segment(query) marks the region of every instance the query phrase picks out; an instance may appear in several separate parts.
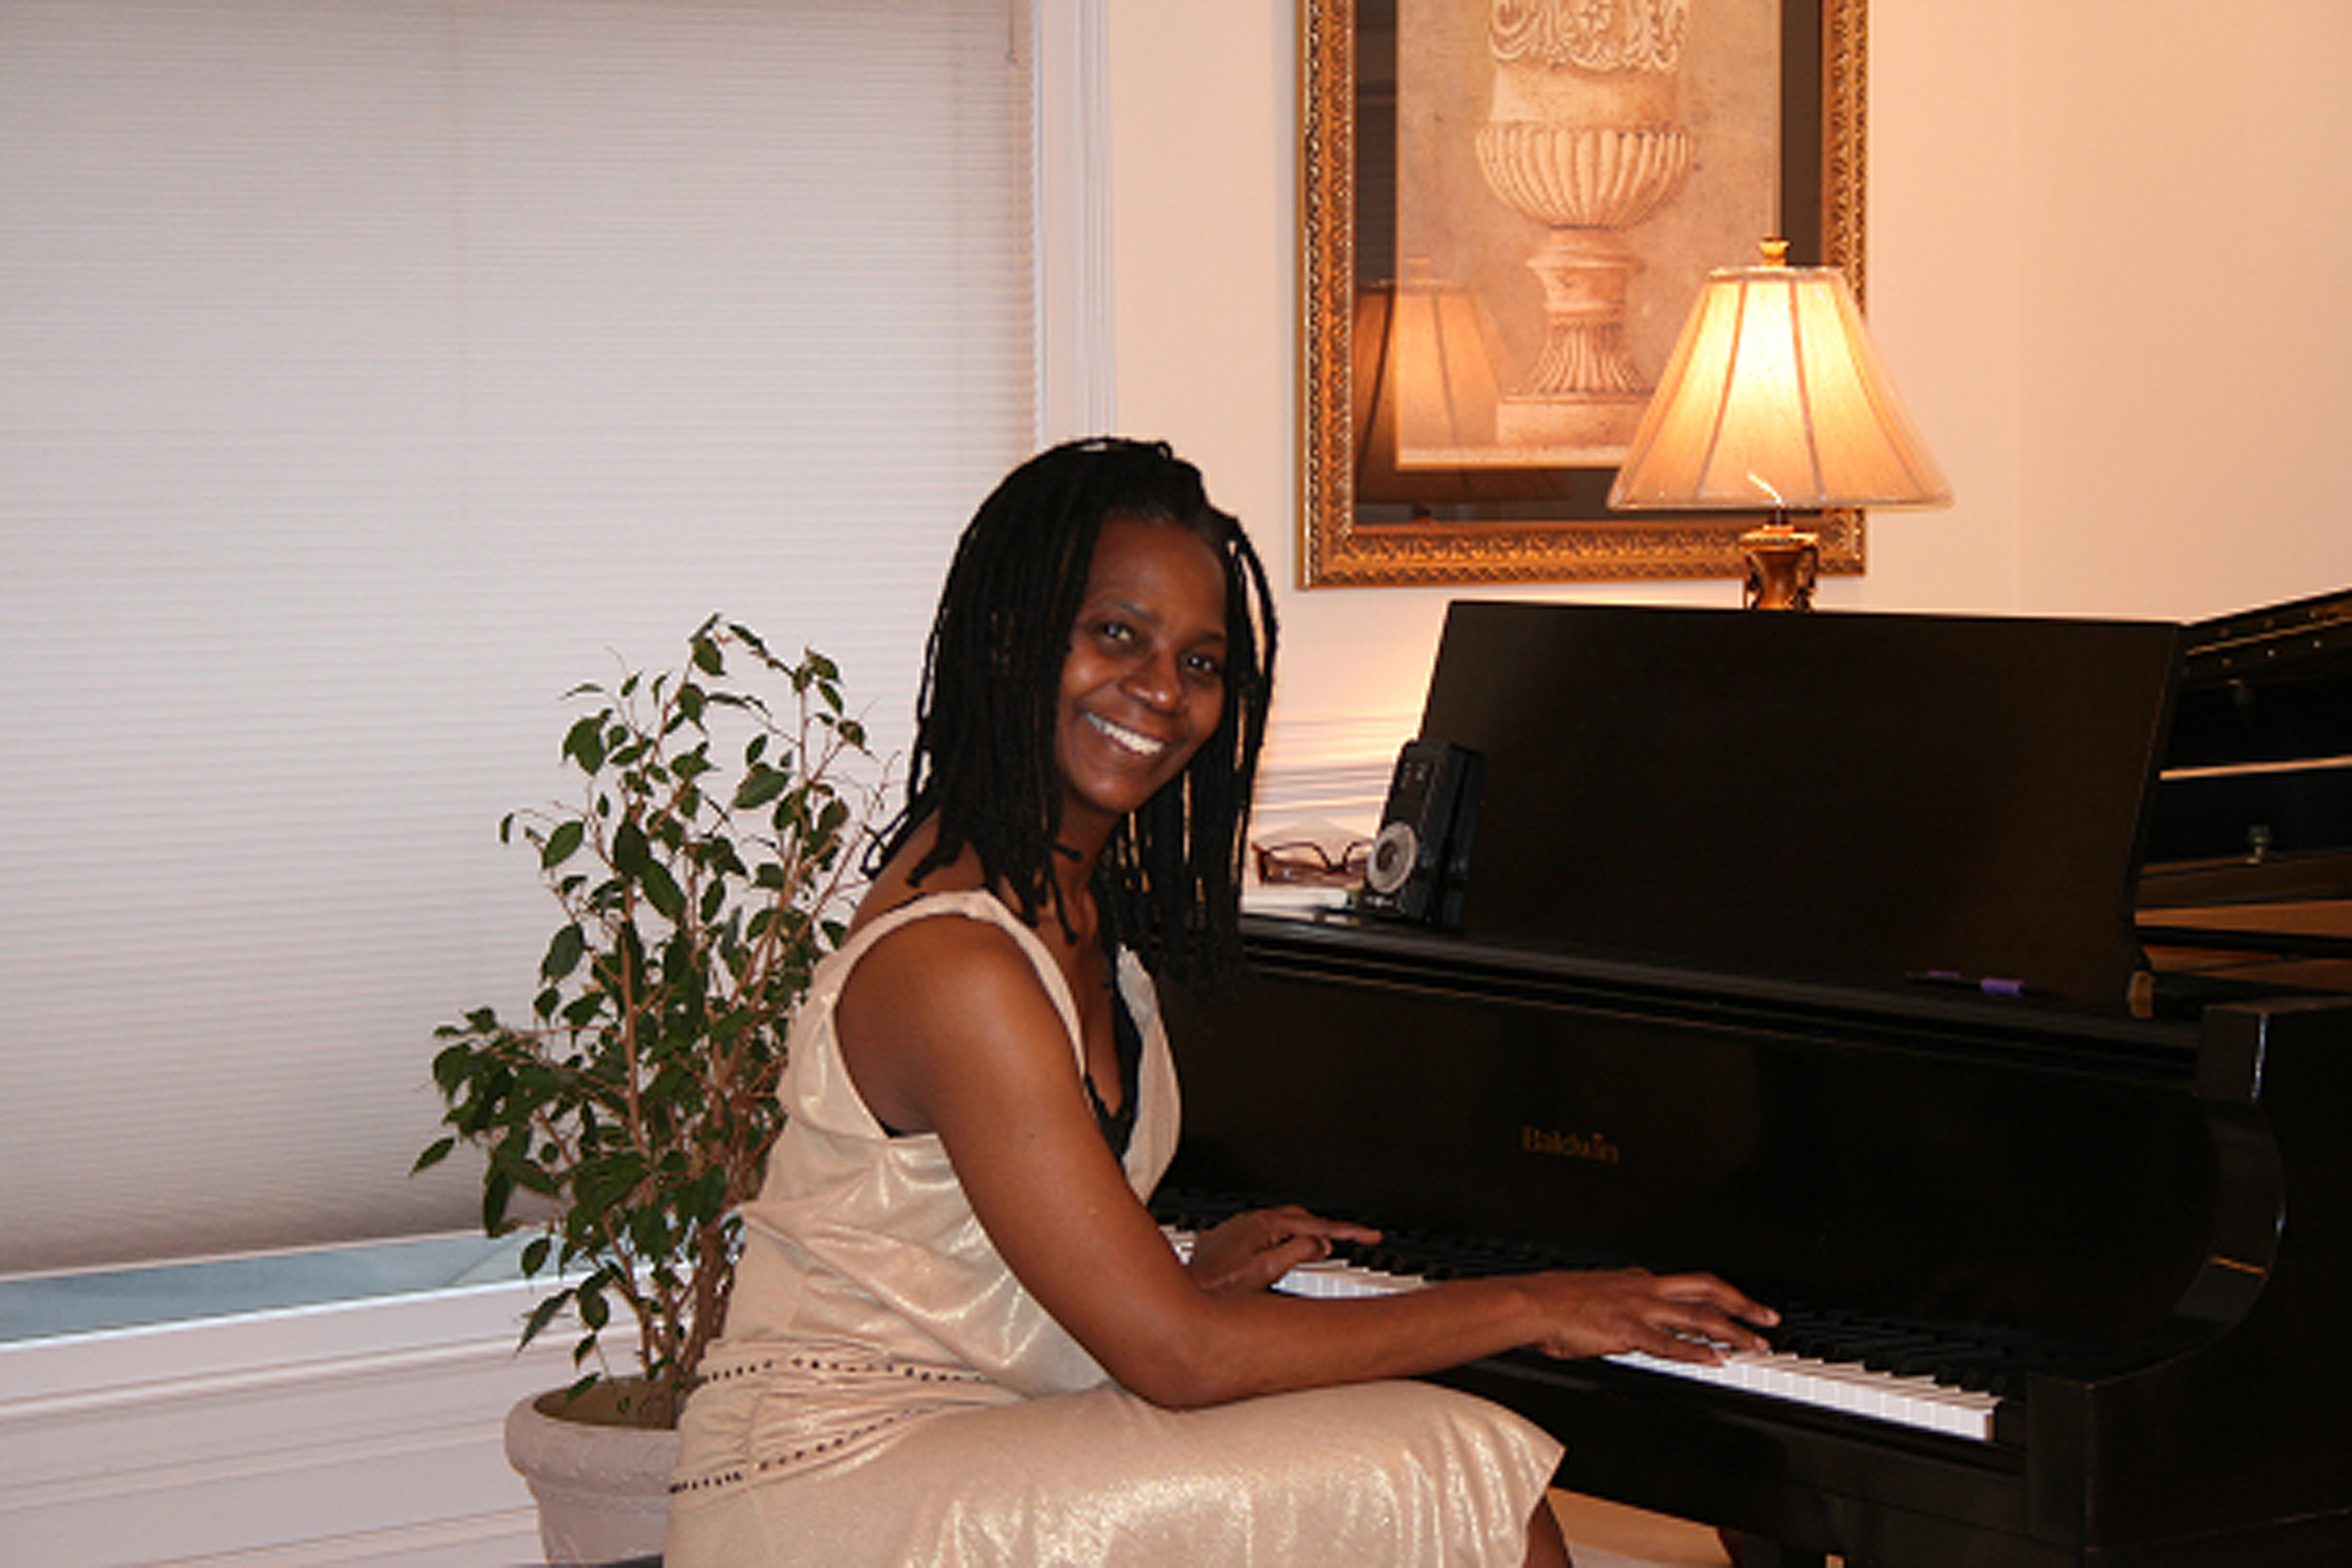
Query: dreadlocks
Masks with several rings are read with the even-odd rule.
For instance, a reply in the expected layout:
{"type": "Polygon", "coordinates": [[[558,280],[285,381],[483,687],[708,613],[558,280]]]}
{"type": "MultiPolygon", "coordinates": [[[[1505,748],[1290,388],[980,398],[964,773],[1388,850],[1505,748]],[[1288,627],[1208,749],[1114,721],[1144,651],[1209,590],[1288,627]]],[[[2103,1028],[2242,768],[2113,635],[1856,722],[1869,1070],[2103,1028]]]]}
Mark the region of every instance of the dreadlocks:
{"type": "Polygon", "coordinates": [[[1112,517],[1182,525],[1210,546],[1224,569],[1228,648],[1224,706],[1217,727],[1184,770],[1117,829],[1096,869],[1093,891],[1110,938],[1133,949],[1154,972],[1212,984],[1239,965],[1238,889],[1249,802],[1270,696],[1277,631],[1264,570],[1236,519],[1209,504],[1199,471],[1162,444],[1095,438],[1049,449],[1011,472],[981,505],[961,538],[928,643],[906,801],[871,858],[878,867],[935,817],[937,839],[910,872],[914,882],[971,848],[988,884],[1012,899],[1031,925],[1051,909],[1069,927],[1051,867],[1063,800],[1055,757],[1056,695],[1102,526],[1112,517]]]}

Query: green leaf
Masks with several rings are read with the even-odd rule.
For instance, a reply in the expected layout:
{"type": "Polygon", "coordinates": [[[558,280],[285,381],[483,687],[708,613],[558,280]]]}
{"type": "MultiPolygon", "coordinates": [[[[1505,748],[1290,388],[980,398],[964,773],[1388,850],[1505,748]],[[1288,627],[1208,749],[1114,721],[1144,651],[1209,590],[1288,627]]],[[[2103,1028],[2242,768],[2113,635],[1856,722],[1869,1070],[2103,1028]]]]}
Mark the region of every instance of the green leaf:
{"type": "Polygon", "coordinates": [[[411,1168],[410,1175],[415,1175],[439,1164],[453,1151],[455,1142],[454,1137],[443,1136],[428,1146],[418,1157],[411,1168]]]}
{"type": "Polygon", "coordinates": [[[681,1196],[680,1207],[691,1217],[706,1224],[718,1223],[726,1210],[726,1172],[715,1166],[702,1173],[681,1196]]]}
{"type": "Polygon", "coordinates": [[[569,1303],[575,1292],[568,1287],[539,1301],[528,1315],[520,1338],[519,1345],[527,1347],[569,1303]]]}
{"type": "Polygon", "coordinates": [[[551,938],[541,964],[541,976],[549,981],[560,981],[575,971],[585,952],[586,937],[580,926],[575,922],[559,928],[551,938]]]}
{"type": "Polygon", "coordinates": [[[657,861],[649,861],[643,867],[639,879],[648,900],[662,916],[674,922],[680,920],[685,909],[685,898],[681,889],[666,866],[657,861]]]}
{"type": "Polygon", "coordinates": [[[626,878],[638,878],[651,860],[650,847],[643,828],[633,815],[623,818],[613,831],[612,858],[614,868],[626,878]]]}
{"type": "Polygon", "coordinates": [[[606,715],[598,714],[581,718],[569,728],[562,747],[562,754],[574,760],[583,772],[593,775],[600,769],[604,763],[603,724],[606,715]]]}
{"type": "Polygon", "coordinates": [[[633,1152],[628,1152],[582,1168],[575,1178],[575,1212],[594,1214],[626,1199],[645,1175],[644,1160],[633,1152]]]}
{"type": "Polygon", "coordinates": [[[574,818],[560,822],[548,836],[541,850],[540,862],[543,871],[560,865],[577,852],[585,838],[585,823],[580,819],[574,818]]]}
{"type": "Polygon", "coordinates": [[[445,1099],[453,1097],[471,1070],[474,1059],[474,1049],[469,1045],[460,1043],[450,1045],[436,1054],[432,1068],[436,1084],[445,1099]]]}
{"type": "Polygon", "coordinates": [[[494,1162],[485,1172],[482,1207],[482,1224],[485,1234],[494,1236],[503,1233],[508,1204],[511,1200],[515,1185],[512,1176],[494,1162]]]}
{"type": "Polygon", "coordinates": [[[790,782],[790,775],[786,770],[762,764],[755,764],[739,786],[732,801],[733,809],[744,811],[755,809],[774,800],[786,790],[790,782]]]}

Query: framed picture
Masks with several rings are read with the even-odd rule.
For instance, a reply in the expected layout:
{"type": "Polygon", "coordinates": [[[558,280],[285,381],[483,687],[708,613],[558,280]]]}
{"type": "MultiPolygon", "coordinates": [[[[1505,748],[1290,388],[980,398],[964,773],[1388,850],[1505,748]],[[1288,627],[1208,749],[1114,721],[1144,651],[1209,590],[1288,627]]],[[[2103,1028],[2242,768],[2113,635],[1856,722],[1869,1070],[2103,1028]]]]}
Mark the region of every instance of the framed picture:
{"type": "MultiPolygon", "coordinates": [[[[1604,499],[1632,428],[1708,271],[1755,262],[1761,239],[1787,238],[1792,264],[1838,264],[1863,292],[1866,0],[1302,0],[1303,586],[1423,585],[1742,575],[1738,538],[1758,516],[1610,513],[1604,499]]],[[[1864,561],[1864,517],[1842,511],[1810,518],[1824,572],[1859,572],[1864,561]]]]}

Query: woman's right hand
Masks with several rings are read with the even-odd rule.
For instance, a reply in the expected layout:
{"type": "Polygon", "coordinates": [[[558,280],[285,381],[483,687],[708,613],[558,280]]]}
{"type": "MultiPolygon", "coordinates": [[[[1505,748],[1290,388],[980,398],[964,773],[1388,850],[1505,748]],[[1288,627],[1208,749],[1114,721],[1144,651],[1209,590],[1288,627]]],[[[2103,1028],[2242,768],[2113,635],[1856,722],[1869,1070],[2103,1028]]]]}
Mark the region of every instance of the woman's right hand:
{"type": "Polygon", "coordinates": [[[1528,1276],[1525,1282],[1536,1295],[1548,1328],[1536,1346],[1555,1357],[1577,1358],[1640,1352],[1665,1359],[1703,1363],[1718,1362],[1727,1351],[1765,1352],[1771,1347],[1758,1330],[1777,1323],[1779,1315],[1714,1275],[1698,1274],[1657,1275],[1642,1270],[1549,1274],[1528,1276]]]}
{"type": "Polygon", "coordinates": [[[1377,1243],[1381,1232],[1359,1226],[1326,1219],[1295,1205],[1248,1212],[1224,1222],[1197,1238],[1186,1268],[1197,1285],[1211,1294],[1236,1295],[1263,1291],[1295,1267],[1330,1257],[1334,1242],[1377,1243]]]}

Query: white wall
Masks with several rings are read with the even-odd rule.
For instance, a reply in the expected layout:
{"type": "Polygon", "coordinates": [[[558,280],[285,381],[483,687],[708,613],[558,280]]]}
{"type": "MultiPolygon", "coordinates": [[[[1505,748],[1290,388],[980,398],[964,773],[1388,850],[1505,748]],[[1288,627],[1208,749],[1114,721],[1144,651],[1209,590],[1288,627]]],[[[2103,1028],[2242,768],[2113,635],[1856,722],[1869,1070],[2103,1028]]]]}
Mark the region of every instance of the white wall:
{"type": "MultiPolygon", "coordinates": [[[[1951,510],[1875,517],[1867,574],[1825,584],[1824,607],[2193,618],[2352,585],[2352,515],[2327,488],[2352,420],[2352,390],[2338,372],[2352,346],[2352,291],[2325,288],[2326,271],[2350,253],[2352,9],[2338,0],[2258,0],[2220,10],[2187,0],[1873,0],[1870,9],[1868,293],[1874,332],[1914,414],[1959,492],[1951,510]]],[[[1165,435],[1207,469],[1214,494],[1250,522],[1279,578],[1296,580],[1295,13],[1288,0],[1109,0],[1119,423],[1131,433],[1165,435]]],[[[1447,591],[1283,588],[1285,657],[1271,773],[1364,758],[1410,733],[1447,591]]],[[[1556,587],[1524,592],[1546,597],[1730,604],[1728,582],[1556,587]]]]}
{"type": "Polygon", "coordinates": [[[2352,10],[2338,0],[2264,0],[2218,9],[2185,0],[2045,4],[2020,8],[2021,224],[2029,265],[2018,328],[2026,349],[2017,394],[2029,510],[2021,549],[2027,607],[2198,615],[2352,582],[2352,519],[2332,484],[2352,420],[2344,369],[2352,343],[2352,297],[2338,274],[2352,247],[2352,10]],[[2114,562],[2137,556],[2137,568],[2118,574],[2114,562]]]}

